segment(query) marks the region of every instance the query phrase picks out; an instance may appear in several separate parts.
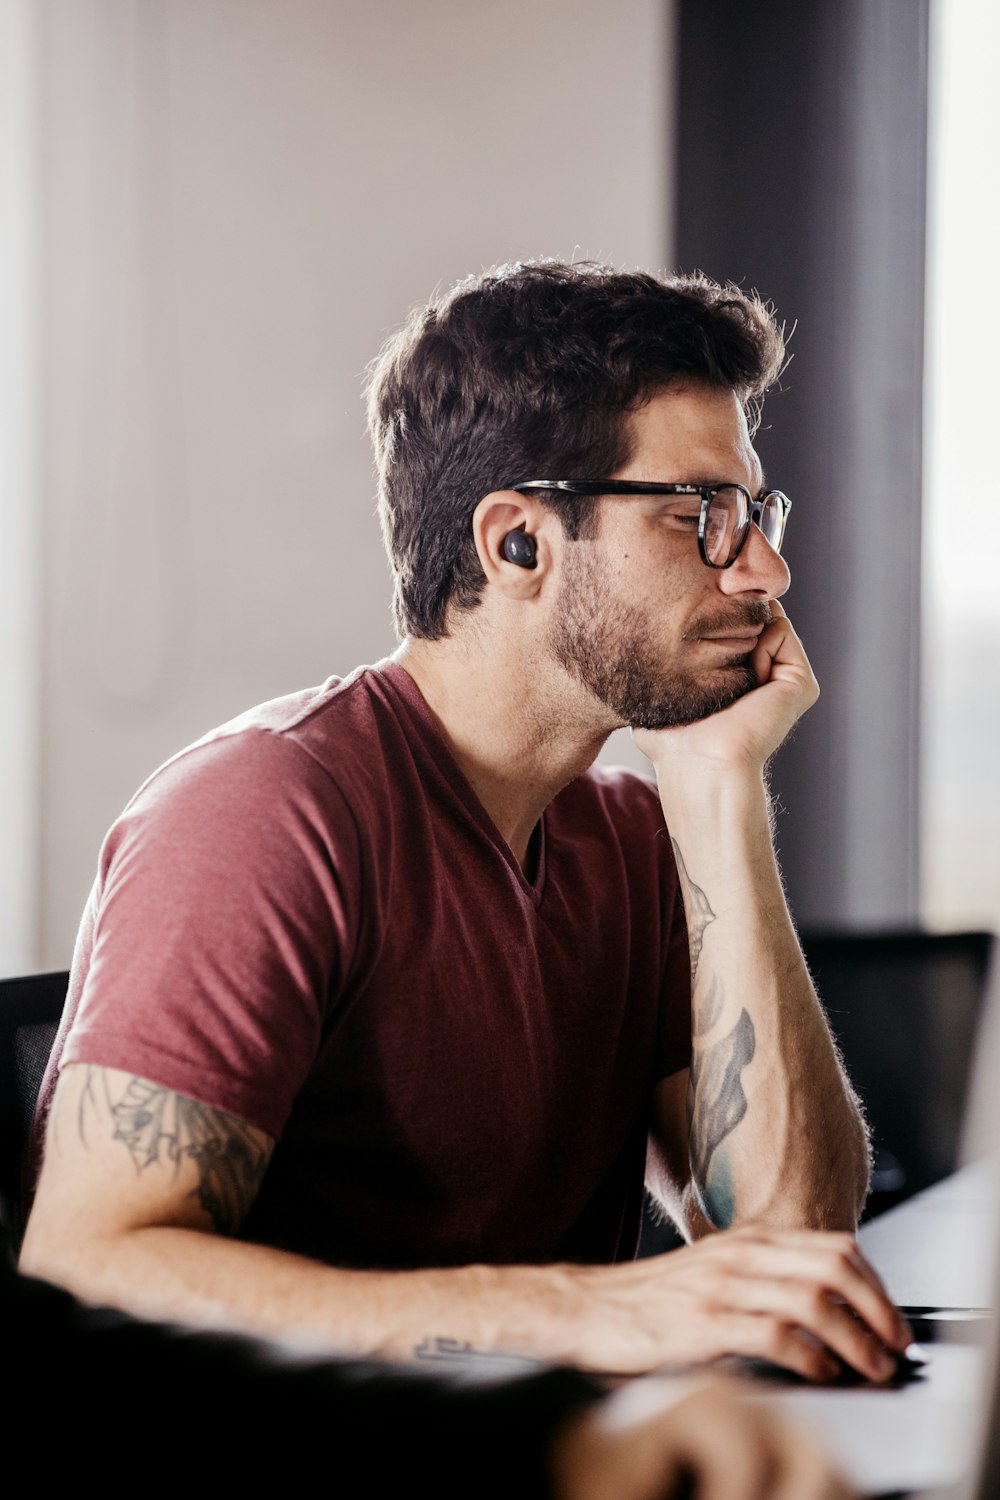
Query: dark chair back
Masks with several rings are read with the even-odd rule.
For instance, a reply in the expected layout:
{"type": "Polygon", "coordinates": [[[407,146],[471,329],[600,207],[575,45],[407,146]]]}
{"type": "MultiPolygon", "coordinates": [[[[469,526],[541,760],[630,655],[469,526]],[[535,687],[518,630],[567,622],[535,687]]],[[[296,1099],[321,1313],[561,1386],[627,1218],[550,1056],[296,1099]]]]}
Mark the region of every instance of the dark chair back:
{"type": "MultiPolygon", "coordinates": [[[[994,934],[979,931],[939,934],[911,930],[878,932],[817,930],[800,934],[801,943],[852,1081],[863,1102],[872,1131],[875,1158],[872,1186],[864,1217],[872,1217],[951,1173],[958,1165],[974,1049],[994,948],[994,934]]],[[[662,1224],[658,1212],[647,1202],[639,1254],[661,1253],[682,1243],[672,1226],[662,1224]]]]}
{"type": "Polygon", "coordinates": [[[22,1227],[20,1220],[20,1159],[29,1131],[39,1090],[62,1012],[68,984],[68,972],[62,971],[0,981],[0,1241],[5,1237],[9,1248],[18,1246],[22,1227]]]}
{"type": "Polygon", "coordinates": [[[957,1167],[973,1054],[994,942],[993,935],[984,931],[938,934],[913,931],[859,932],[812,931],[801,934],[803,948],[853,1083],[865,1106],[873,1134],[875,1169],[867,1213],[871,1217],[947,1175],[957,1167]]]}

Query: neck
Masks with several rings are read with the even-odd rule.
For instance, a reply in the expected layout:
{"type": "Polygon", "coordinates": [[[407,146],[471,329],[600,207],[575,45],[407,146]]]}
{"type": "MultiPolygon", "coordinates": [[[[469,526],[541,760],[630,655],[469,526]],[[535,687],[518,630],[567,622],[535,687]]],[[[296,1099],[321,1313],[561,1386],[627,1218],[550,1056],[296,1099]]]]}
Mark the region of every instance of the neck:
{"type": "Polygon", "coordinates": [[[394,657],[417,684],[447,745],[495,825],[524,869],[529,840],[542,812],[558,791],[591,765],[615,723],[602,723],[600,710],[582,717],[578,701],[570,713],[566,695],[552,689],[553,665],[535,664],[524,643],[487,638],[489,631],[465,627],[460,634],[438,641],[406,640],[394,657]]]}

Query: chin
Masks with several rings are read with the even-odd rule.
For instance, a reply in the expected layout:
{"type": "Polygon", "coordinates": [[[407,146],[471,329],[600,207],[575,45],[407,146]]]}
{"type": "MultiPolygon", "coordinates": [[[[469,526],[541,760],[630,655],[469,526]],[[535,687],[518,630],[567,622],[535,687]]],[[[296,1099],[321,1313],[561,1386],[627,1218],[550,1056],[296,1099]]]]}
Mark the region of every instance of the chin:
{"type": "Polygon", "coordinates": [[[652,698],[647,695],[637,696],[630,706],[632,712],[628,722],[635,728],[654,730],[682,727],[706,719],[730,706],[758,686],[756,675],[748,658],[742,658],[728,669],[725,675],[727,680],[708,686],[702,683],[672,684],[672,690],[652,698]]]}

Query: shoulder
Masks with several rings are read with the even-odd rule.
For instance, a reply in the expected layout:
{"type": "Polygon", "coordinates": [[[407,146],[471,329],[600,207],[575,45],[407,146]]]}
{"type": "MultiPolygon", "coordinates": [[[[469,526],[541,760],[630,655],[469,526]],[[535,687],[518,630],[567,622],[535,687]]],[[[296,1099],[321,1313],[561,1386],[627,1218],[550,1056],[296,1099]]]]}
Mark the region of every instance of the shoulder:
{"type": "Polygon", "coordinates": [[[120,1068],[247,1120],[273,1136],[281,1132],[295,1092],[311,1066],[330,996],[341,992],[355,964],[365,905],[365,857],[347,764],[363,758],[341,726],[356,719],[365,689],[350,679],[261,704],[209,733],[162,765],[137,792],[106,838],[74,970],[78,1006],[64,1059],[120,1068]]]}
{"type": "Polygon", "coordinates": [[[379,747],[377,669],[361,668],[346,678],[330,678],[326,683],[256,705],[212,730],[168,759],[149,776],[127,805],[118,824],[165,815],[183,817],[187,809],[195,816],[224,817],[230,813],[264,823],[282,811],[303,813],[311,801],[349,806],[357,778],[370,767],[379,747]]]}
{"type": "Polygon", "coordinates": [[[111,827],[101,852],[96,893],[106,893],[112,872],[117,883],[145,868],[173,892],[174,876],[203,882],[211,876],[233,888],[259,879],[272,887],[296,877],[326,886],[333,877],[357,885],[369,852],[390,837],[394,790],[415,776],[413,751],[422,729],[406,696],[409,679],[389,661],[256,706],[216,728],[170,758],[146,780],[111,827]]]}

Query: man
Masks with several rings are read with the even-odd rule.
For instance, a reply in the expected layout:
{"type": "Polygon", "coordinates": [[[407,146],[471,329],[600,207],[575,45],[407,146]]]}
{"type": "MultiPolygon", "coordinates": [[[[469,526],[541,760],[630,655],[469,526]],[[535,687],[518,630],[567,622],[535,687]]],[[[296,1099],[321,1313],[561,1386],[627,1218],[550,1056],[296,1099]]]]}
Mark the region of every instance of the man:
{"type": "Polygon", "coordinates": [[[369,409],[402,646],[393,661],[250,712],[170,761],[142,789],[110,833],[80,934],[64,1028],[43,1106],[50,1133],[23,1260],[36,1273],[148,1315],[229,1320],[262,1333],[304,1328],[358,1352],[431,1357],[456,1349],[507,1349],[618,1372],[739,1354],[764,1355],[812,1379],[851,1368],[885,1379],[909,1334],[850,1237],[868,1185],[866,1135],[790,927],[772,852],[764,766],[818,690],[801,646],[777,602],[790,578],[778,551],[789,502],[763,485],[747,422],[784,358],[779,332],[760,302],[696,277],[663,282],[598,266],[536,263],[488,272],[415,315],[373,367],[369,409]],[[649,1137],[647,1181],[694,1244],[659,1260],[633,1263],[649,1137]],[[589,770],[609,732],[630,723],[657,779],[589,770]]]}

